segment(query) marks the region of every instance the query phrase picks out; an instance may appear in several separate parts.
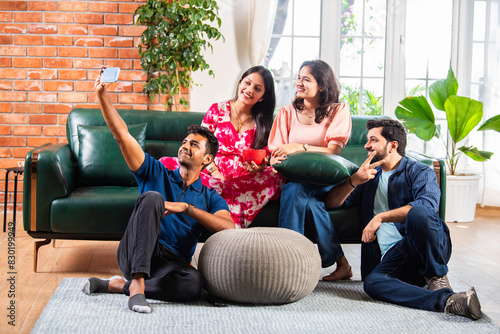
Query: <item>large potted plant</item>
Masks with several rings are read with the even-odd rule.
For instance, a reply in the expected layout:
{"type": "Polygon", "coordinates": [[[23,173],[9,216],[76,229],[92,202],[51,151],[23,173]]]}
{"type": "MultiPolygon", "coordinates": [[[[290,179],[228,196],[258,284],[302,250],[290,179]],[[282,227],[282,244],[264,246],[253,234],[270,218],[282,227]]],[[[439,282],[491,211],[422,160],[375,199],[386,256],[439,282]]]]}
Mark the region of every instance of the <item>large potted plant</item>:
{"type": "MultiPolygon", "coordinates": [[[[459,146],[476,127],[481,121],[483,117],[483,104],[476,100],[466,97],[456,95],[458,90],[458,84],[452,69],[450,67],[447,78],[433,83],[429,88],[429,97],[435,109],[445,112],[448,128],[448,132],[442,133],[440,125],[436,124],[434,112],[425,96],[413,96],[407,97],[401,101],[395,111],[396,117],[402,121],[410,133],[414,133],[419,138],[425,141],[429,141],[435,137],[444,145],[446,155],[444,159],[448,168],[446,195],[446,220],[465,222],[474,220],[478,183],[481,175],[475,174],[461,174],[457,172],[458,161],[464,154],[476,161],[483,162],[491,158],[492,152],[482,151],[475,147],[467,145],[467,140],[464,145],[459,146]]],[[[500,115],[496,115],[483,123],[477,130],[482,131],[490,129],[500,131],[500,115]]]]}
{"type": "MultiPolygon", "coordinates": [[[[139,52],[141,65],[147,76],[146,83],[143,90],[153,100],[156,94],[168,94],[168,98],[165,103],[166,107],[171,107],[173,103],[182,105],[185,109],[189,105],[185,99],[180,97],[180,92],[182,87],[190,88],[194,83],[190,75],[193,71],[209,69],[209,64],[204,60],[203,51],[212,46],[209,40],[218,40],[223,36],[211,23],[217,25],[220,29],[221,21],[218,15],[217,1],[212,0],[148,0],[145,4],[137,8],[135,12],[137,19],[136,24],[148,26],[141,36],[139,46],[139,52]]],[[[213,75],[212,69],[208,74],[213,75]]]]}

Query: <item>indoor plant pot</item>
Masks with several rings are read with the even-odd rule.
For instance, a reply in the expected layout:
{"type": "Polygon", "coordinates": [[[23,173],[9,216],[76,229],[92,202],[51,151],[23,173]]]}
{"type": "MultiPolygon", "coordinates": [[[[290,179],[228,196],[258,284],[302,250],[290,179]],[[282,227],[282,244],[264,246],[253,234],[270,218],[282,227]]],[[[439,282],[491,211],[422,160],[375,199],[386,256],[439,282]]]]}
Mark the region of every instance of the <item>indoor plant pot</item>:
{"type": "Polygon", "coordinates": [[[446,186],[446,205],[445,220],[449,222],[471,222],[474,220],[479,181],[481,178],[481,174],[457,174],[455,175],[447,175],[446,186]]]}

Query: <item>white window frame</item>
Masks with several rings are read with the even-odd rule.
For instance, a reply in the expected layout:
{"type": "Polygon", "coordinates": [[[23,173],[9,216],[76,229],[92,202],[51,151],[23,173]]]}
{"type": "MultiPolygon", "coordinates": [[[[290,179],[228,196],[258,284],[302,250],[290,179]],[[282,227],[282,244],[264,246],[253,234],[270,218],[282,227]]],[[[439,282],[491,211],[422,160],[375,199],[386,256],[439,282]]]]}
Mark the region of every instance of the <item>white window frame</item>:
{"type": "MultiPolygon", "coordinates": [[[[391,117],[395,117],[394,111],[399,103],[405,96],[405,29],[407,0],[387,0],[386,27],[385,67],[384,76],[384,101],[383,114],[391,117]]],[[[460,95],[470,96],[472,49],[472,33],[471,29],[474,16],[474,0],[453,0],[453,17],[451,63],[460,86],[460,95]]],[[[321,0],[321,9],[320,57],[330,65],[336,74],[340,73],[340,53],[341,35],[340,31],[341,21],[340,15],[332,15],[332,13],[340,13],[342,9],[341,1],[321,0]]]]}
{"type": "MultiPolygon", "coordinates": [[[[406,13],[406,0],[387,0],[386,33],[385,66],[384,78],[391,78],[391,80],[384,80],[384,89],[383,99],[384,101],[383,114],[394,117],[394,111],[400,100],[404,99],[404,68],[405,64],[404,59],[404,32],[405,22],[403,13],[406,13]]],[[[331,15],[331,13],[340,13],[342,9],[340,1],[322,0],[322,20],[320,44],[320,57],[330,65],[336,74],[340,73],[340,52],[341,36],[340,32],[341,20],[340,15],[331,15]]]]}
{"type": "MultiPolygon", "coordinates": [[[[291,87],[295,87],[296,77],[294,74],[294,69],[295,65],[299,65],[294,63],[294,43],[296,38],[304,38],[319,39],[320,50],[319,51],[319,58],[322,59],[321,54],[322,36],[322,27],[324,10],[322,6],[329,1],[321,0],[320,4],[321,16],[320,29],[319,36],[305,35],[297,35],[295,31],[295,26],[294,21],[296,16],[295,9],[295,0],[290,0],[293,10],[289,14],[292,21],[291,25],[292,29],[291,34],[280,34],[278,35],[272,34],[271,37],[272,38],[280,37],[291,38],[291,51],[290,55],[291,59],[290,68],[291,77],[285,76],[275,77],[274,80],[277,81],[289,81],[291,87]]],[[[290,102],[293,98],[294,94],[294,88],[290,92],[290,102]]]]}

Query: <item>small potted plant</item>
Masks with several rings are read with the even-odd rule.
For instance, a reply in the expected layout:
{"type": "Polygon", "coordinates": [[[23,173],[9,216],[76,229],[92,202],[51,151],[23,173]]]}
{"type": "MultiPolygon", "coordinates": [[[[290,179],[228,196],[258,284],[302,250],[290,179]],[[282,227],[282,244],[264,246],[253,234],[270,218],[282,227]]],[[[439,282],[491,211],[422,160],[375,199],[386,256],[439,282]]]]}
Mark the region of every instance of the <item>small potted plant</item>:
{"type": "MultiPolygon", "coordinates": [[[[446,196],[447,200],[446,207],[446,221],[473,221],[475,212],[477,192],[477,186],[480,175],[458,175],[457,168],[460,157],[464,154],[476,161],[482,162],[491,158],[492,152],[482,151],[475,147],[466,144],[459,147],[460,143],[476,128],[483,118],[483,104],[476,100],[466,97],[456,95],[458,90],[458,84],[452,69],[450,67],[447,78],[433,83],[429,88],[429,96],[434,108],[445,112],[448,128],[448,132],[442,133],[440,125],[436,124],[434,112],[425,96],[413,96],[407,97],[401,101],[395,112],[397,118],[402,121],[410,133],[414,133],[417,137],[425,141],[429,141],[435,137],[443,144],[446,152],[445,160],[448,170],[446,196]],[[473,185],[470,191],[457,191],[453,189],[453,181],[464,179],[468,181],[475,180],[475,193],[473,185]],[[466,203],[455,203],[454,198],[459,195],[467,195],[466,203]],[[465,213],[464,208],[469,208],[465,213]],[[457,209],[461,210],[455,214],[457,209]]],[[[491,130],[500,131],[500,115],[496,115],[486,121],[477,129],[478,131],[491,130]]],[[[463,202],[458,198],[457,201],[463,202]]]]}
{"type": "Polygon", "coordinates": [[[217,1],[212,0],[147,0],[145,4],[136,9],[137,24],[148,26],[140,37],[139,52],[141,59],[141,65],[147,76],[144,92],[153,100],[156,94],[168,94],[168,98],[164,105],[171,107],[174,102],[174,96],[178,96],[175,102],[186,108],[189,103],[179,95],[182,87],[190,88],[194,83],[189,73],[199,70],[209,70],[209,74],[214,75],[204,58],[203,51],[212,46],[209,40],[217,40],[223,37],[217,28],[221,26],[221,21],[218,15],[217,1]]]}

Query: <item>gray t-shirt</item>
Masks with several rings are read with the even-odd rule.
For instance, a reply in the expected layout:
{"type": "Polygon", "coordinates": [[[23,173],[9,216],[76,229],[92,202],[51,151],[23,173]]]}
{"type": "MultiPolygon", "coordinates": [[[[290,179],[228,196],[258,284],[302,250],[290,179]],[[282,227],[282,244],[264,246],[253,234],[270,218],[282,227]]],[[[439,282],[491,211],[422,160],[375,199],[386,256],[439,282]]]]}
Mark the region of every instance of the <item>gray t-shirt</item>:
{"type": "MultiPolygon", "coordinates": [[[[379,246],[383,257],[388,250],[397,242],[402,239],[401,235],[394,224],[395,223],[389,222],[383,222],[380,227],[376,233],[379,246]]],[[[388,189],[388,183],[390,176],[396,171],[394,170],[386,172],[382,171],[379,181],[374,201],[374,215],[382,212],[389,211],[388,198],[387,199],[388,189]]]]}

